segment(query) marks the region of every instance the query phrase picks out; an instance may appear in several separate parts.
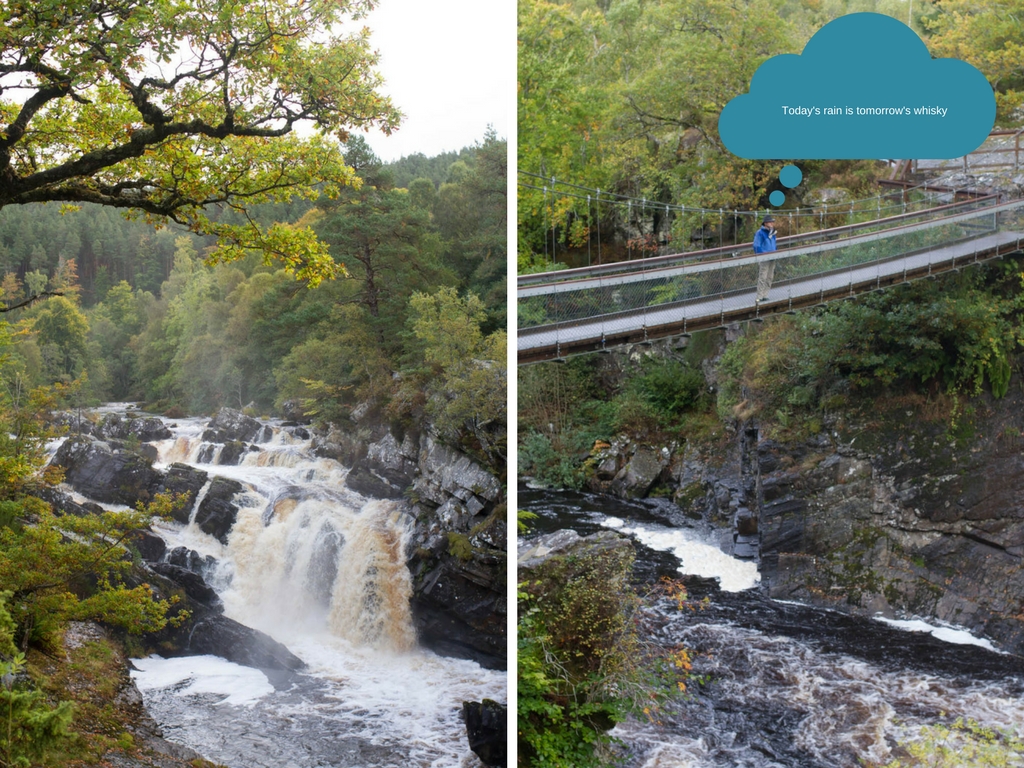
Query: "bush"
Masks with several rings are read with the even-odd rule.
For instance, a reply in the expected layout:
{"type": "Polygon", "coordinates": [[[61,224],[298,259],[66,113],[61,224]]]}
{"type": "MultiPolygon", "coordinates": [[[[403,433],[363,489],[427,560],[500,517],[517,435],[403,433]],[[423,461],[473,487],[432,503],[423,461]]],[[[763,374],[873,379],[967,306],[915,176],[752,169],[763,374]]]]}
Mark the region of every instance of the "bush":
{"type": "Polygon", "coordinates": [[[44,694],[27,686],[24,678],[25,656],[15,652],[14,635],[15,626],[6,606],[11,597],[11,592],[2,592],[0,596],[0,657],[7,656],[11,661],[0,660],[0,742],[0,764],[5,768],[27,768],[65,735],[72,718],[71,703],[63,702],[54,707],[48,705],[44,694]]]}
{"type": "MultiPolygon", "coordinates": [[[[520,585],[518,634],[518,723],[520,764],[527,766],[556,766],[562,768],[584,768],[606,764],[599,755],[599,745],[612,741],[606,732],[629,713],[649,715],[669,696],[686,689],[683,681],[690,672],[689,655],[682,649],[667,651],[645,642],[640,598],[630,582],[634,553],[629,542],[618,538],[552,557],[532,572],[520,585]]],[[[673,594],[681,608],[685,592],[677,589],[673,594]]]]}

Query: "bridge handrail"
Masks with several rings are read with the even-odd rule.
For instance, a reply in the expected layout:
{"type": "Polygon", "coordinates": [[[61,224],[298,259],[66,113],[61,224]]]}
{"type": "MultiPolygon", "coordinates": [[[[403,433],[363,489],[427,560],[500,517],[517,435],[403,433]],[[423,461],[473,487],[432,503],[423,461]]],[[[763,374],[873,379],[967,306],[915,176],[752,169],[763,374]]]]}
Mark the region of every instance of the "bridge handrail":
{"type": "MultiPolygon", "coordinates": [[[[680,262],[702,261],[749,251],[752,244],[744,243],[737,245],[723,246],[716,248],[651,257],[643,259],[518,276],[516,288],[534,287],[538,285],[555,284],[625,272],[638,272],[661,268],[680,262]]],[[[965,201],[955,202],[916,212],[901,214],[890,217],[782,237],[778,241],[780,246],[792,246],[808,240],[833,240],[847,233],[879,227],[886,229],[895,224],[926,215],[933,215],[938,212],[951,212],[972,206],[989,207],[1000,198],[998,194],[991,194],[965,201]]]]}

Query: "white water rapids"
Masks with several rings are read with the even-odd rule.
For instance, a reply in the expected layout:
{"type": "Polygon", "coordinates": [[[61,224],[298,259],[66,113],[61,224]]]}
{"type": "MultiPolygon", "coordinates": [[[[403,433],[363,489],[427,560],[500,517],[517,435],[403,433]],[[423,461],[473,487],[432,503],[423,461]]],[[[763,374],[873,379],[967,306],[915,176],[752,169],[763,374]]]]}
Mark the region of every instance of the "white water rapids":
{"type": "MultiPolygon", "coordinates": [[[[210,656],[173,659],[137,659],[134,675],[147,707],[169,739],[191,747],[209,759],[233,768],[292,768],[376,766],[481,766],[469,748],[460,714],[462,700],[507,699],[505,673],[483,669],[474,662],[445,658],[417,647],[409,603],[412,587],[404,559],[408,533],[398,503],[365,498],[343,486],[347,470],[337,462],[310,455],[310,441],[279,427],[236,467],[217,464],[221,446],[202,442],[206,419],[165,420],[175,437],[157,443],[159,470],[178,461],[244,485],[232,501],[241,508],[225,545],[191,523],[159,522],[154,527],[171,549],[182,545],[218,562],[203,575],[223,600],[226,616],[271,635],[308,664],[307,669],[276,689],[262,672],[210,656]]],[[[193,515],[210,486],[209,481],[192,503],[193,515]]]]}

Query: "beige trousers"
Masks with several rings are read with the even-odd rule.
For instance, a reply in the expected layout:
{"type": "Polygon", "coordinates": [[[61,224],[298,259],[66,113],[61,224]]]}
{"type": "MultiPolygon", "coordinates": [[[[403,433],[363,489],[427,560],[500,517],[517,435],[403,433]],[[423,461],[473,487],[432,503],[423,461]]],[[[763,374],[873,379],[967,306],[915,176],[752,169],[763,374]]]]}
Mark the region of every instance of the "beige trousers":
{"type": "Polygon", "coordinates": [[[763,261],[759,266],[756,294],[756,301],[764,301],[768,296],[773,278],[775,266],[775,261],[763,261]]]}

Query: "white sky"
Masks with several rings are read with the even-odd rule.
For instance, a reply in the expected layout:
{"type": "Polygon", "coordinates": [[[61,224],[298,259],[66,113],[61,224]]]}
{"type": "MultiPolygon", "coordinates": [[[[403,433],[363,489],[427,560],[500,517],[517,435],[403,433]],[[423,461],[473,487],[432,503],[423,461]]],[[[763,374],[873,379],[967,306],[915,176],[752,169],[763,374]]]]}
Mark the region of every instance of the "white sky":
{"type": "Polygon", "coordinates": [[[372,30],[371,44],[380,54],[379,70],[386,81],[383,90],[406,116],[400,129],[387,138],[377,130],[366,135],[367,141],[382,160],[391,161],[420,151],[428,157],[480,142],[489,123],[501,138],[509,137],[511,93],[513,89],[516,36],[515,0],[380,0],[378,7],[361,23],[372,30]]]}

